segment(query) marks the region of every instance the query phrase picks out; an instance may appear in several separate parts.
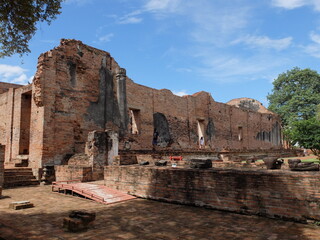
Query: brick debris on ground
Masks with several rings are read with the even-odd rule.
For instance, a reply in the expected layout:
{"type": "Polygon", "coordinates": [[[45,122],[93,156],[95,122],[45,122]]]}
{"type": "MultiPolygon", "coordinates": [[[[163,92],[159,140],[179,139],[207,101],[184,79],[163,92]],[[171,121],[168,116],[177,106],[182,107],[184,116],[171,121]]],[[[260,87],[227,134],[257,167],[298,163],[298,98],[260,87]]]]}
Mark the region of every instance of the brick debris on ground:
{"type": "Polygon", "coordinates": [[[314,226],[269,219],[260,217],[235,214],[188,206],[164,203],[140,199],[131,200],[126,202],[109,205],[100,204],[92,201],[51,192],[51,186],[38,186],[10,189],[6,189],[2,192],[5,197],[0,200],[0,239],[72,239],[89,239],[118,240],[133,239],[146,240],[150,239],[175,240],[180,239],[186,240],[193,239],[202,240],[213,239],[217,240],[232,239],[248,239],[275,240],[280,239],[315,240],[320,238],[320,228],[314,226]],[[64,231],[62,227],[63,218],[68,216],[70,210],[84,210],[96,212],[96,219],[93,225],[87,231],[79,233],[72,233],[64,231]],[[27,200],[33,203],[36,207],[17,211],[8,208],[9,202],[27,200]]]}

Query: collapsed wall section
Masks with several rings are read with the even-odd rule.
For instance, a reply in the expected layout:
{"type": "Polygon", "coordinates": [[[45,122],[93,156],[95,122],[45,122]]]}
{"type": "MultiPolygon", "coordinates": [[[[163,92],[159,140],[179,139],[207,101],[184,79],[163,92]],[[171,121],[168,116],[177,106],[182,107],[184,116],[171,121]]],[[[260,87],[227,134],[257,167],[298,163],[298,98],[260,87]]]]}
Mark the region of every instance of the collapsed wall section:
{"type": "Polygon", "coordinates": [[[95,130],[102,131],[106,129],[110,129],[117,130],[121,128],[120,114],[117,99],[114,75],[118,71],[119,67],[109,53],[82,44],[82,42],[73,40],[62,40],[60,46],[40,56],[39,61],[42,70],[38,72],[37,80],[34,82],[36,89],[35,99],[38,106],[44,106],[43,143],[43,149],[42,164],[60,164],[67,160],[66,157],[78,153],[84,152],[86,139],[89,132],[95,130]]]}
{"type": "Polygon", "coordinates": [[[128,166],[109,166],[105,168],[105,185],[112,188],[140,197],[177,203],[200,206],[216,209],[248,214],[254,214],[274,218],[290,219],[291,220],[305,222],[310,219],[320,221],[320,185],[317,172],[310,172],[306,173],[298,172],[286,172],[279,170],[270,171],[266,170],[253,171],[243,170],[219,169],[201,170],[197,169],[175,168],[128,166]]]}

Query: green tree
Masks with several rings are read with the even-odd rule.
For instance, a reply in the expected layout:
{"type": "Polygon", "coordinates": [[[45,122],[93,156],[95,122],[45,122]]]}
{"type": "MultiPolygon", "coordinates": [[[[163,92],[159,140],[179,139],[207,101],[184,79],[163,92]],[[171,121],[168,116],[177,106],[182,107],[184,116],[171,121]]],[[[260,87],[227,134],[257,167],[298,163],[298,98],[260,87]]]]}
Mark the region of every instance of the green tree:
{"type": "MultiPolygon", "coordinates": [[[[270,104],[269,109],[281,116],[284,138],[292,145],[298,144],[306,148],[318,149],[313,144],[312,142],[318,139],[317,131],[314,132],[311,130],[316,128],[317,124],[313,122],[312,128],[307,128],[307,125],[311,119],[316,119],[316,117],[320,102],[320,76],[315,70],[294,68],[293,69],[279,75],[278,77],[273,83],[272,93],[267,96],[270,104]]],[[[316,145],[319,141],[314,144],[316,145]]]]}
{"type": "Polygon", "coordinates": [[[311,149],[313,153],[319,157],[320,155],[320,121],[315,118],[317,117],[314,117],[307,120],[303,120],[294,122],[291,127],[290,136],[289,136],[292,141],[293,144],[299,144],[299,146],[309,149],[311,149]]]}
{"type": "Polygon", "coordinates": [[[311,118],[315,116],[317,109],[317,107],[320,103],[320,75],[315,71],[308,69],[304,69],[294,68],[291,70],[286,72],[279,75],[277,79],[273,83],[274,86],[272,90],[272,93],[267,96],[270,104],[269,107],[270,110],[280,115],[282,123],[285,128],[290,126],[293,122],[301,120],[306,120],[311,118]]]}
{"type": "Polygon", "coordinates": [[[28,43],[37,30],[37,22],[46,22],[50,24],[52,20],[56,18],[56,15],[60,14],[61,4],[62,0],[0,0],[0,57],[10,56],[16,53],[21,55],[30,52],[28,43]]]}

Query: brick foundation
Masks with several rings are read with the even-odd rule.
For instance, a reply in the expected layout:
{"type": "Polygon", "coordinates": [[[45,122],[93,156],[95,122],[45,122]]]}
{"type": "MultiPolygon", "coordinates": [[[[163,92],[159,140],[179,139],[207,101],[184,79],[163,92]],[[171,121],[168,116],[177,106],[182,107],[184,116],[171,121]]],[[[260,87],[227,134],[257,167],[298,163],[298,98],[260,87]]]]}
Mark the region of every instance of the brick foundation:
{"type": "Polygon", "coordinates": [[[319,172],[294,172],[278,170],[263,170],[217,169],[203,170],[182,168],[138,166],[109,166],[105,168],[105,186],[128,192],[130,194],[140,197],[177,203],[208,207],[214,209],[223,210],[247,214],[254,214],[274,218],[278,218],[304,222],[309,219],[320,220],[320,191],[319,172]]]}
{"type": "Polygon", "coordinates": [[[75,166],[61,165],[63,166],[55,166],[56,181],[78,180],[82,181],[80,182],[85,182],[93,180],[92,179],[92,169],[91,167],[75,166]]]}

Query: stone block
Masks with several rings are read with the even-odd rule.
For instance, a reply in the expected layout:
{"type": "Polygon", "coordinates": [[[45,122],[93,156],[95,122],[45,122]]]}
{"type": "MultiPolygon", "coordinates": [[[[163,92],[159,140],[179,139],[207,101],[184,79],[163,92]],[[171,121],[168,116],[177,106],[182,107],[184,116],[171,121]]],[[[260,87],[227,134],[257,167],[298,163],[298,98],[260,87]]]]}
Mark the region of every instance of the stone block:
{"type": "Polygon", "coordinates": [[[165,160],[159,160],[161,161],[156,161],[155,164],[157,166],[166,166],[167,165],[167,161],[165,160]]]}
{"type": "Polygon", "coordinates": [[[63,228],[68,231],[73,232],[79,232],[87,230],[91,223],[95,220],[96,214],[92,212],[82,211],[71,211],[69,215],[69,217],[64,218],[63,221],[63,228]]]}
{"type": "Polygon", "coordinates": [[[269,169],[281,169],[281,165],[282,165],[284,161],[282,160],[283,159],[279,160],[275,157],[267,157],[263,159],[264,162],[268,170],[269,169]]]}
{"type": "Polygon", "coordinates": [[[191,159],[190,162],[190,167],[192,168],[205,169],[212,168],[212,161],[209,159],[191,159]]]}
{"type": "Polygon", "coordinates": [[[34,207],[33,203],[32,203],[28,201],[20,201],[16,202],[13,202],[9,204],[9,208],[16,210],[24,209],[29,208],[30,208],[34,207]]]}

